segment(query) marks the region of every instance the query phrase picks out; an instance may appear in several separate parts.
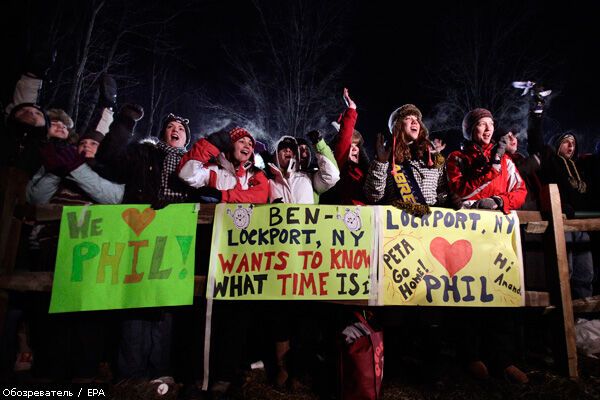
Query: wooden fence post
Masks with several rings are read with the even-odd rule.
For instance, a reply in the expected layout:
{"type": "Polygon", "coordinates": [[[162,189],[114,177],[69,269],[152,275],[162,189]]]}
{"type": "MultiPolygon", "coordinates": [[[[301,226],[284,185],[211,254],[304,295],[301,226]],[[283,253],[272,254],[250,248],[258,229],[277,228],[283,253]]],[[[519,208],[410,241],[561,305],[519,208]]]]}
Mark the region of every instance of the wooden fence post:
{"type": "Polygon", "coordinates": [[[25,203],[25,188],[29,179],[28,175],[23,171],[13,167],[2,168],[0,172],[0,273],[11,273],[14,267],[20,238],[21,226],[21,220],[14,217],[14,211],[16,206],[25,203]]]}
{"type": "Polygon", "coordinates": [[[559,343],[564,343],[564,347],[560,346],[558,362],[566,366],[566,371],[571,379],[578,379],[577,352],[575,338],[575,327],[571,294],[568,263],[563,220],[559,190],[555,183],[544,187],[542,191],[541,205],[543,211],[548,213],[549,224],[544,237],[545,257],[548,268],[551,285],[551,300],[559,312],[558,321],[559,327],[556,331],[559,339],[559,343]]]}

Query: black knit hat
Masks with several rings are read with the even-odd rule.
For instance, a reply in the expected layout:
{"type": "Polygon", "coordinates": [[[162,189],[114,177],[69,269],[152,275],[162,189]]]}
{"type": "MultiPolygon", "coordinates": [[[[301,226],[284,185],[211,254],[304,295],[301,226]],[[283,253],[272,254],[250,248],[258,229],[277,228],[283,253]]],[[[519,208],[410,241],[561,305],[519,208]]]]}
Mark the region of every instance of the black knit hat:
{"type": "Polygon", "coordinates": [[[566,132],[561,134],[559,134],[554,137],[553,137],[551,141],[554,147],[557,154],[559,154],[560,147],[563,141],[567,140],[568,139],[572,139],[574,140],[575,148],[573,156],[575,159],[578,153],[577,138],[573,132],[569,131],[566,132]]]}
{"type": "Polygon", "coordinates": [[[85,133],[79,137],[79,139],[78,143],[85,139],[90,139],[95,141],[99,143],[104,139],[105,135],[95,130],[92,130],[85,133]]]}
{"type": "Polygon", "coordinates": [[[170,122],[175,121],[183,125],[185,129],[186,133],[186,138],[185,147],[187,147],[191,140],[191,134],[189,126],[189,120],[185,118],[169,113],[163,121],[162,128],[160,132],[160,139],[162,140],[166,131],[167,127],[170,122]]]}

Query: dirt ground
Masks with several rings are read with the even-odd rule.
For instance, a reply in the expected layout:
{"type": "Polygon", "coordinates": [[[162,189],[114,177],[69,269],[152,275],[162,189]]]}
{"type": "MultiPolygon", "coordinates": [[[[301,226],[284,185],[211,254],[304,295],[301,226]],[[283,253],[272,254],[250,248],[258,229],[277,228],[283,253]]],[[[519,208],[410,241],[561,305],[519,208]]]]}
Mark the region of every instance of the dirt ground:
{"type": "MultiPolygon", "coordinates": [[[[579,381],[571,381],[558,371],[558,364],[552,357],[552,352],[542,339],[547,326],[537,325],[537,329],[527,330],[531,334],[524,335],[518,344],[519,359],[514,361],[529,375],[530,383],[526,385],[509,384],[501,374],[493,374],[489,380],[477,381],[467,374],[456,360],[456,351],[443,341],[429,353],[433,358],[423,359],[425,345],[431,345],[431,337],[421,335],[413,342],[408,342],[404,337],[389,335],[386,341],[383,389],[383,399],[421,400],[438,399],[493,399],[541,399],[545,400],[564,399],[600,400],[600,358],[587,357],[582,354],[578,355],[580,377],[579,381]],[[403,345],[394,346],[395,341],[403,345]]],[[[332,400],[336,398],[336,376],[326,376],[337,369],[329,364],[318,365],[315,357],[309,357],[308,367],[299,378],[300,384],[295,390],[274,388],[265,369],[248,370],[227,399],[260,400],[332,400]]],[[[108,398],[128,400],[147,399],[174,400],[211,400],[209,394],[197,390],[193,384],[179,382],[169,386],[168,392],[161,396],[157,392],[157,384],[151,384],[146,381],[113,383],[102,385],[108,398]]],[[[32,382],[27,375],[22,375],[10,384],[32,382]]],[[[191,352],[178,351],[182,358],[197,359],[191,352]]],[[[184,372],[190,370],[189,365],[181,364],[181,359],[176,362],[184,372]]],[[[536,325],[532,315],[525,314],[524,320],[536,325]]],[[[251,356],[253,362],[258,359],[256,354],[251,356]]],[[[111,381],[111,374],[107,374],[107,381],[111,381]]],[[[181,370],[175,376],[184,376],[181,370]]],[[[436,337],[445,337],[437,332],[436,337]]]]}
{"type": "MultiPolygon", "coordinates": [[[[501,378],[493,377],[485,381],[476,381],[459,369],[444,370],[441,377],[432,379],[424,378],[414,371],[419,368],[412,365],[413,373],[409,373],[407,368],[403,371],[394,371],[384,378],[383,400],[392,400],[467,399],[471,400],[508,399],[539,399],[543,400],[566,399],[600,399],[600,359],[579,356],[581,378],[576,382],[554,372],[530,366],[526,369],[529,373],[530,383],[526,385],[512,384],[501,378]]],[[[228,399],[260,400],[306,400],[331,399],[335,397],[318,395],[310,386],[310,381],[304,380],[304,386],[294,391],[289,389],[278,390],[270,383],[264,370],[255,370],[248,373],[242,387],[233,392],[228,399]]],[[[207,393],[192,391],[190,386],[178,385],[171,386],[171,390],[163,396],[156,394],[156,386],[145,384],[134,384],[122,383],[111,388],[111,397],[117,399],[157,399],[164,400],[187,399],[210,399],[207,393]]]]}

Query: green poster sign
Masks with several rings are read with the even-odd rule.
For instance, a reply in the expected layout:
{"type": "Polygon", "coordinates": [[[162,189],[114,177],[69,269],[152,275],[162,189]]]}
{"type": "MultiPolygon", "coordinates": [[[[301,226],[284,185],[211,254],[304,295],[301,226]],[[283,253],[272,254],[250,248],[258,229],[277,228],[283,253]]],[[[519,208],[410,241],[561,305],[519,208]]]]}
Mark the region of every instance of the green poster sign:
{"type": "Polygon", "coordinates": [[[220,204],[216,207],[207,295],[216,299],[291,300],[347,299],[364,300],[372,297],[371,284],[377,271],[374,265],[373,209],[368,207],[345,206],[272,204],[268,205],[220,204]]]}
{"type": "Polygon", "coordinates": [[[62,216],[50,309],[50,313],[163,306],[188,305],[193,302],[195,246],[197,219],[197,209],[195,204],[173,204],[157,211],[146,205],[118,205],[64,206],[62,216]]]}

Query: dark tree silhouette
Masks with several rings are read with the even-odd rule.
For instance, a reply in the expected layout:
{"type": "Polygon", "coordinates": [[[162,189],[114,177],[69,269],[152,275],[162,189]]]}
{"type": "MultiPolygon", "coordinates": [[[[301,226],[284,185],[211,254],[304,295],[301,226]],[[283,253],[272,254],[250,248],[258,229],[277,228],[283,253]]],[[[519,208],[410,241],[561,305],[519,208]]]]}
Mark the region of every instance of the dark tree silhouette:
{"type": "Polygon", "coordinates": [[[320,3],[295,0],[282,3],[271,2],[267,5],[259,0],[253,3],[260,26],[256,35],[237,39],[237,45],[225,45],[232,73],[230,78],[233,91],[216,99],[205,96],[199,100],[204,108],[210,111],[217,120],[228,120],[249,127],[259,134],[275,137],[282,135],[302,136],[311,129],[326,127],[332,115],[339,111],[341,87],[339,81],[348,59],[348,50],[341,47],[344,19],[343,7],[329,2],[320,3]]]}

